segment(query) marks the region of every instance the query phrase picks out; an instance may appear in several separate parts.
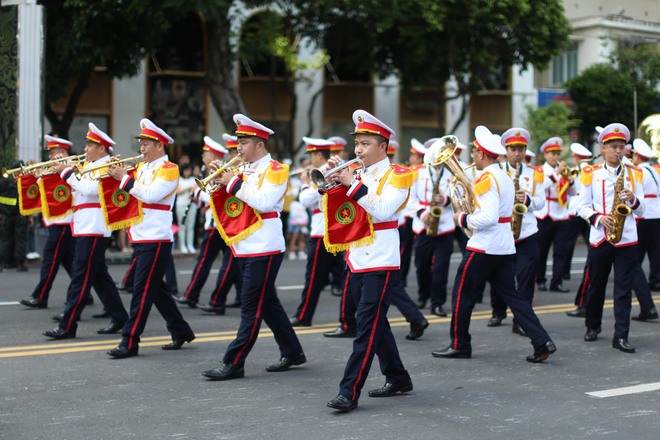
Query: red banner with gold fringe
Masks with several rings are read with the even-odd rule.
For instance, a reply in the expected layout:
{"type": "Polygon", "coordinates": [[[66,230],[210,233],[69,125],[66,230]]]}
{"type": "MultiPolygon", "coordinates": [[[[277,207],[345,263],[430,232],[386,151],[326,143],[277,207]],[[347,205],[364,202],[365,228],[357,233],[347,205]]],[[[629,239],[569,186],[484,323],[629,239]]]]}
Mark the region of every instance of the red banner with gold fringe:
{"type": "Polygon", "coordinates": [[[19,203],[19,209],[22,216],[27,216],[41,212],[41,200],[39,192],[39,186],[37,182],[37,178],[35,176],[28,174],[20,176],[16,179],[17,183],[19,203]]]}
{"type": "Polygon", "coordinates": [[[73,199],[71,193],[71,186],[63,180],[58,173],[56,173],[42,175],[38,181],[41,199],[42,213],[43,217],[48,221],[52,221],[64,218],[72,213],[73,205],[73,199]]]}
{"type": "Polygon", "coordinates": [[[350,197],[346,195],[347,188],[343,186],[338,186],[327,191],[323,196],[323,208],[326,225],[324,233],[324,244],[327,251],[334,253],[357,247],[373,244],[374,234],[373,224],[370,215],[350,197]]]}
{"type": "MultiPolygon", "coordinates": [[[[119,187],[120,181],[108,176],[99,180],[98,189],[100,202],[106,227],[110,230],[115,230],[124,229],[139,223],[143,220],[143,215],[142,202],[119,187]]],[[[135,171],[133,170],[128,172],[131,177],[135,177],[135,171]]]]}
{"type": "Polygon", "coordinates": [[[227,193],[225,187],[221,187],[212,193],[210,199],[210,204],[217,229],[226,244],[230,246],[246,238],[260,228],[264,222],[260,214],[244,202],[233,195],[227,193]]]}

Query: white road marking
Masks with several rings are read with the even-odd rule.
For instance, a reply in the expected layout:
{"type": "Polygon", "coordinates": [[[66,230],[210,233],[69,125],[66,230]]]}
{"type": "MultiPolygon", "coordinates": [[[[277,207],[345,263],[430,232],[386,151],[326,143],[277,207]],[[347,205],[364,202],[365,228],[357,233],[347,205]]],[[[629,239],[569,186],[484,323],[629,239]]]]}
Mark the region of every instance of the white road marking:
{"type": "Polygon", "coordinates": [[[654,383],[644,384],[627,387],[611,389],[607,390],[588,392],[586,394],[594,397],[603,398],[620,396],[624,395],[641,393],[660,390],[660,382],[656,382],[654,383]]]}
{"type": "Polygon", "coordinates": [[[0,301],[0,306],[9,305],[16,305],[21,304],[17,301],[0,301]]]}

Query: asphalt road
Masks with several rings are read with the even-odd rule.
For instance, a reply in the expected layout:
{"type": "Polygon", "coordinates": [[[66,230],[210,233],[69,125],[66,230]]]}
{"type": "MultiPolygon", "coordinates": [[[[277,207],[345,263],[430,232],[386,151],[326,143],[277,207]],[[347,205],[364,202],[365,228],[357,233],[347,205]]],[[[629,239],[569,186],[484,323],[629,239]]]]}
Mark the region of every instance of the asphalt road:
{"type": "MultiPolygon", "coordinates": [[[[48,309],[29,311],[15,302],[28,297],[38,278],[38,263],[32,263],[28,273],[0,272],[0,438],[5,439],[337,439],[528,439],[618,438],[657,439],[660,435],[660,324],[632,322],[630,338],[638,353],[628,355],[611,348],[613,325],[611,302],[607,302],[601,339],[589,344],[582,339],[585,330],[583,320],[567,317],[584,262],[585,248],[576,249],[569,294],[537,292],[535,309],[559,350],[544,364],[532,365],[523,360],[533,351],[528,339],[511,333],[511,316],[498,328],[485,327],[490,314],[488,304],[477,305],[472,322],[473,358],[469,360],[448,360],[432,358],[431,351],[449,344],[449,319],[426,315],[432,324],[419,341],[404,340],[409,328],[395,308],[389,314],[404,364],[413,377],[414,389],[410,394],[382,399],[369,398],[365,392],[384,383],[375,361],[357,410],[342,415],[326,407],[326,402],[335,396],[352,341],[325,338],[322,334],[336,326],[339,299],[324,291],[312,326],[298,331],[309,362],[284,373],[267,373],[264,368],[279,358],[277,347],[266,325],[246,363],[246,378],[225,382],[208,382],[200,372],[216,366],[238,325],[238,310],[231,308],[225,316],[210,315],[183,306],[183,312],[198,338],[178,352],[161,351],[159,346],[170,341],[162,318],[152,309],[138,357],[113,361],[104,353],[118,343],[117,335],[101,336],[95,333],[108,322],[90,317],[101,310],[99,302],[86,308],[75,340],[50,341],[40,333],[54,326],[49,317],[60,312],[68,280],[66,273],[59,273],[48,309]],[[640,386],[615,397],[609,389],[640,386]],[[605,391],[606,398],[586,393],[605,391]]],[[[286,312],[293,313],[299,299],[304,276],[304,262],[284,260],[277,283],[286,312]]],[[[194,260],[190,257],[176,259],[180,291],[188,283],[194,260]]],[[[119,281],[127,265],[110,265],[112,277],[119,281]]],[[[415,282],[413,272],[409,277],[409,292],[415,297],[415,282]]],[[[454,254],[450,276],[452,282],[459,256],[454,254]]],[[[207,300],[213,285],[207,284],[201,300],[207,300]]],[[[127,306],[131,297],[121,295],[127,306]]],[[[640,312],[635,301],[632,313],[640,312]]]]}

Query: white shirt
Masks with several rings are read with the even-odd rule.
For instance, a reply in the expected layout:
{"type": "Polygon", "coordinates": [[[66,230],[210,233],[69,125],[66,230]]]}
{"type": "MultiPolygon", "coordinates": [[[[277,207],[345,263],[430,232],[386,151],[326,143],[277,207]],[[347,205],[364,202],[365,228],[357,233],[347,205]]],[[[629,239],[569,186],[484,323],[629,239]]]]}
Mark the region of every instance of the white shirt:
{"type": "MultiPolygon", "coordinates": [[[[543,166],[545,177],[545,183],[544,181],[546,202],[543,208],[535,212],[537,219],[542,220],[548,217],[555,221],[566,220],[569,218],[568,204],[566,207],[562,207],[558,201],[557,184],[560,180],[560,176],[556,171],[556,167],[552,167],[546,162],[543,166]]],[[[566,194],[571,195],[575,195],[576,191],[573,185],[569,185],[566,194]]]]}
{"type": "Polygon", "coordinates": [[[656,219],[660,218],[660,176],[656,170],[647,161],[638,165],[643,174],[643,188],[645,204],[644,214],[643,217],[635,216],[639,219],[656,219]]]}
{"type": "Polygon", "coordinates": [[[450,193],[449,186],[452,181],[453,175],[446,169],[440,166],[439,171],[430,166],[426,166],[417,170],[417,177],[412,187],[408,206],[410,210],[414,212],[413,219],[413,230],[416,234],[420,234],[426,230],[426,226],[421,219],[430,212],[430,208],[432,197],[434,183],[439,179],[439,191],[447,197],[442,207],[443,211],[439,219],[437,236],[452,233],[455,229],[455,225],[453,219],[453,211],[449,197],[450,193]]]}
{"type": "MultiPolygon", "coordinates": [[[[536,210],[544,209],[545,201],[544,183],[535,181],[535,175],[536,169],[524,163],[521,164],[522,169],[521,176],[519,180],[519,187],[526,192],[526,200],[525,204],[528,208],[523,217],[520,235],[516,241],[520,241],[538,232],[538,222],[534,214],[536,210]]],[[[516,176],[517,170],[508,163],[510,162],[504,162],[503,167],[513,182],[516,176]]]]}

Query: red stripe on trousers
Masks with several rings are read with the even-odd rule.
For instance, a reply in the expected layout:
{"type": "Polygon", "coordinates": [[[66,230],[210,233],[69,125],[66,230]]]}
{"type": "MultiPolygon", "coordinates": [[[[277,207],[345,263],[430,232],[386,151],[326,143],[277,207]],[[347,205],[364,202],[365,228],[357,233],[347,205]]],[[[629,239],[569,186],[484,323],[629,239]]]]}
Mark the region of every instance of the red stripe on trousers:
{"type": "Polygon", "coordinates": [[[584,303],[584,300],[590,287],[591,282],[590,277],[590,271],[588,266],[587,268],[584,276],[584,280],[583,284],[579,302],[578,307],[583,307],[584,303]]]}
{"type": "Polygon", "coordinates": [[[391,272],[387,271],[386,279],[380,297],[378,304],[378,309],[377,313],[373,322],[368,344],[364,357],[353,388],[353,400],[355,400],[357,386],[360,381],[366,367],[367,362],[369,357],[369,354],[373,348],[373,344],[379,320],[383,299],[386,291],[390,276],[391,272]]]}
{"type": "Polygon", "coordinates": [[[217,296],[219,293],[223,285],[225,284],[226,280],[231,268],[233,258],[233,254],[231,253],[230,253],[225,272],[221,280],[212,296],[212,303],[211,305],[215,307],[217,303],[217,296]]]}
{"type": "Polygon", "coordinates": [[[60,236],[59,236],[55,250],[53,254],[51,266],[48,275],[40,293],[37,297],[41,300],[45,294],[48,286],[50,285],[53,274],[54,269],[56,265],[57,259],[57,255],[58,255],[61,242],[66,232],[66,228],[63,226],[60,236]]]}
{"type": "Polygon", "coordinates": [[[272,261],[273,256],[269,256],[268,265],[266,271],[264,284],[261,291],[257,309],[255,316],[255,319],[252,325],[252,329],[250,335],[248,339],[239,352],[234,360],[233,365],[237,365],[238,362],[242,355],[245,351],[253,338],[256,339],[258,329],[259,325],[258,324],[261,318],[262,308],[263,303],[268,282],[268,278],[270,273],[272,261]]]}
{"type": "Polygon", "coordinates": [[[124,286],[126,286],[127,279],[128,279],[131,273],[134,268],[135,262],[136,262],[136,258],[134,256],[131,261],[131,263],[128,269],[125,274],[125,275],[123,279],[124,286]]]}
{"type": "Polygon", "coordinates": [[[76,311],[80,305],[82,301],[86,287],[89,281],[89,277],[90,269],[92,262],[93,258],[91,257],[94,253],[98,238],[94,236],[94,240],[93,242],[89,260],[87,266],[86,274],[84,280],[83,284],[78,300],[71,313],[69,320],[65,329],[68,332],[73,322],[73,320],[76,311]]]}
{"type": "Polygon", "coordinates": [[[320,251],[321,243],[317,241],[317,244],[314,256],[308,288],[306,294],[304,303],[300,314],[298,317],[299,320],[302,320],[306,310],[308,306],[314,281],[316,275],[316,271],[319,252],[320,251]]]}
{"type": "Polygon", "coordinates": [[[463,271],[459,285],[457,293],[457,299],[455,309],[453,314],[454,320],[454,340],[452,344],[454,349],[458,349],[457,329],[458,325],[459,316],[458,311],[460,307],[461,296],[464,283],[467,271],[472,259],[477,252],[472,252],[465,265],[463,271]]]}
{"type": "Polygon", "coordinates": [[[345,310],[347,298],[348,286],[349,282],[350,274],[347,273],[345,278],[345,282],[342,297],[340,316],[340,322],[341,320],[343,330],[347,331],[348,330],[348,326],[345,319],[346,313],[345,315],[345,310]]]}
{"type": "Polygon", "coordinates": [[[142,293],[142,297],[140,302],[140,306],[137,313],[134,324],[129,335],[129,340],[127,349],[131,351],[134,342],[135,332],[140,321],[141,316],[143,312],[148,290],[152,277],[153,272],[155,268],[161,248],[162,244],[159,242],[149,273],[145,287],[142,293]]]}
{"type": "Polygon", "coordinates": [[[188,298],[192,287],[195,283],[198,277],[201,270],[203,264],[207,257],[208,249],[210,245],[212,234],[209,234],[202,256],[201,260],[197,263],[197,268],[189,285],[184,295],[187,299],[188,298]]]}

